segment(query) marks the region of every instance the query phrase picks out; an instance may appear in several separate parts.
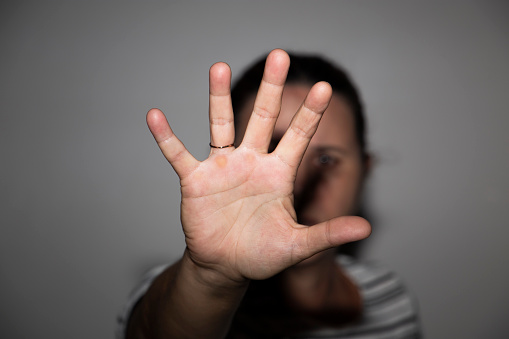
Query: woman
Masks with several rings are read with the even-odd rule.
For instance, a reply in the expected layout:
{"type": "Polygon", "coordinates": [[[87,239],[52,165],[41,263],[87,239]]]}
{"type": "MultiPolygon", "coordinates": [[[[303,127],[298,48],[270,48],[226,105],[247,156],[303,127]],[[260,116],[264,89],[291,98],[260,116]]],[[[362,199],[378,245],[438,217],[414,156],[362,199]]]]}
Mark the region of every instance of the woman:
{"type": "Polygon", "coordinates": [[[365,149],[362,105],[355,89],[344,72],[321,59],[295,56],[289,73],[290,56],[282,50],[273,50],[264,64],[260,62],[247,71],[230,96],[230,68],[222,62],[210,68],[210,112],[211,153],[207,160],[200,162],[193,158],[173,133],[161,111],[154,109],[147,114],[147,123],[163,153],[180,177],[182,195],[181,216],[187,247],[181,260],[157,275],[128,317],[126,338],[204,338],[315,337],[346,338],[361,335],[365,338],[408,338],[418,336],[416,312],[398,280],[386,270],[361,265],[337,255],[337,246],[367,237],[372,229],[364,219],[352,216],[356,213],[363,183],[370,166],[370,158],[365,149]],[[257,94],[256,89],[263,68],[263,76],[257,94]]]}

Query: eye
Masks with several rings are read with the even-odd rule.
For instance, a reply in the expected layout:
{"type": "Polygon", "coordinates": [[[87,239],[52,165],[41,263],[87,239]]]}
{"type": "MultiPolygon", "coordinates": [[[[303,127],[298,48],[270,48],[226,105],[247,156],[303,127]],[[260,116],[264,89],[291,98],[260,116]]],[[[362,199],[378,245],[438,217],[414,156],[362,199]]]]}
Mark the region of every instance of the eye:
{"type": "Polygon", "coordinates": [[[329,168],[334,167],[339,164],[340,160],[339,157],[328,153],[318,153],[316,158],[315,160],[315,164],[320,167],[329,168]]]}

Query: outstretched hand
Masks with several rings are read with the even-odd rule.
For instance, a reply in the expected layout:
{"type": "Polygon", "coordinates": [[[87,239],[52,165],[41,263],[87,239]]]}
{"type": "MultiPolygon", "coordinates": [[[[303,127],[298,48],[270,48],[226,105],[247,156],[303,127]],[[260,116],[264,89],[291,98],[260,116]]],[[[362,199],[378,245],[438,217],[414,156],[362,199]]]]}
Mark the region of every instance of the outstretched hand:
{"type": "MultiPolygon", "coordinates": [[[[181,218],[187,245],[187,254],[197,267],[212,271],[227,279],[237,281],[268,278],[297,263],[323,250],[349,242],[365,238],[370,232],[369,224],[363,219],[355,217],[341,217],[311,226],[299,225],[296,221],[293,194],[294,183],[298,167],[306,149],[332,96],[332,89],[328,83],[320,82],[313,86],[292,121],[288,129],[273,152],[267,153],[280,107],[283,89],[290,62],[288,55],[283,50],[273,50],[267,58],[263,78],[255,102],[254,108],[241,144],[237,147],[212,148],[209,157],[201,162],[194,158],[172,131],[163,113],[157,109],[150,110],[147,115],[147,123],[161,150],[180,178],[182,195],[181,218]]],[[[231,71],[225,63],[217,63],[210,68],[210,121],[211,145],[224,146],[233,144],[235,136],[230,91],[231,71]]]]}

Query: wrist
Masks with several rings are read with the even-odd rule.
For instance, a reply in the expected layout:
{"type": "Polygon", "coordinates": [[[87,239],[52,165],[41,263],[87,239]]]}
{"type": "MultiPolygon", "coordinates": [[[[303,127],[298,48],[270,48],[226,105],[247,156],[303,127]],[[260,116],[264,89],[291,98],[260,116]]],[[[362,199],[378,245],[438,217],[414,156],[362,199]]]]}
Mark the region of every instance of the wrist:
{"type": "Polygon", "coordinates": [[[201,265],[194,261],[190,254],[188,249],[186,248],[181,261],[181,265],[180,269],[182,273],[192,278],[193,281],[209,290],[211,293],[223,295],[224,293],[231,294],[239,291],[243,295],[249,285],[250,279],[240,277],[238,278],[232,278],[220,271],[212,268],[201,265]]]}

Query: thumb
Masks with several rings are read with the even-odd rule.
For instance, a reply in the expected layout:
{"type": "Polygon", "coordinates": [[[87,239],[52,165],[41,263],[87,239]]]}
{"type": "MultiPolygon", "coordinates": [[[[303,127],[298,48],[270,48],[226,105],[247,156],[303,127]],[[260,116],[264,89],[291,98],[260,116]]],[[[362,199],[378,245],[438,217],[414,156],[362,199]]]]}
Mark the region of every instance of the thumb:
{"type": "Polygon", "coordinates": [[[299,231],[300,234],[295,238],[297,247],[300,251],[298,256],[303,260],[321,251],[347,243],[367,238],[371,233],[371,227],[368,221],[360,217],[352,216],[343,216],[326,221],[312,226],[301,228],[299,231]]]}

